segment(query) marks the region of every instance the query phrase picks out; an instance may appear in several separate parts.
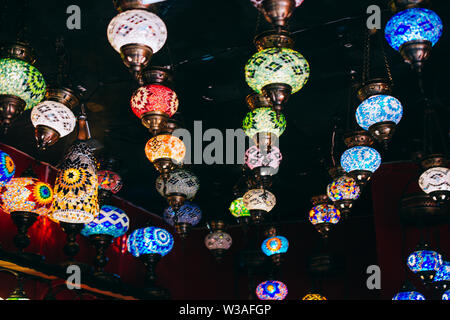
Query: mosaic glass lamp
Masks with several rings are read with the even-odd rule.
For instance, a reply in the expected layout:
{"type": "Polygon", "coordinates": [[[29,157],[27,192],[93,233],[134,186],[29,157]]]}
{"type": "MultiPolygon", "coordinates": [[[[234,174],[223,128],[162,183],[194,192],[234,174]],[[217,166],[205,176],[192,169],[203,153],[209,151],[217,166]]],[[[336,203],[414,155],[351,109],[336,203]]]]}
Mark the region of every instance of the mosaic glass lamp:
{"type": "Polygon", "coordinates": [[[151,226],[151,227],[142,228],[134,230],[127,239],[127,246],[128,250],[133,256],[141,259],[146,267],[147,267],[146,280],[147,285],[154,285],[156,278],[155,268],[160,259],[169,253],[173,249],[174,243],[173,237],[167,230],[160,228],[151,226]]]}
{"type": "Polygon", "coordinates": [[[2,151],[0,151],[0,187],[5,186],[13,177],[15,173],[15,166],[14,162],[10,156],[6,153],[2,151]]]}
{"type": "Polygon", "coordinates": [[[14,238],[14,243],[18,249],[22,251],[30,244],[30,239],[27,233],[28,229],[33,225],[39,216],[46,216],[51,210],[53,195],[52,189],[50,185],[34,178],[19,177],[11,179],[9,183],[0,188],[0,206],[3,211],[11,215],[11,217],[18,229],[18,233],[14,238]]]}
{"type": "Polygon", "coordinates": [[[231,247],[232,243],[232,236],[225,231],[225,223],[219,219],[215,221],[211,221],[208,225],[210,228],[210,233],[205,236],[204,242],[206,247],[212,254],[217,261],[220,262],[222,261],[226,251],[231,247]]]}
{"type": "Polygon", "coordinates": [[[433,279],[433,287],[441,292],[449,289],[450,287],[450,262],[448,261],[444,261],[441,265],[437,270],[433,279]]]}
{"type": "Polygon", "coordinates": [[[283,282],[274,280],[269,280],[261,283],[257,286],[256,290],[256,294],[259,300],[283,300],[287,297],[288,291],[287,287],[283,282]]]}
{"type": "Polygon", "coordinates": [[[309,293],[303,297],[302,300],[326,300],[328,299],[324,296],[318,293],[309,293]]]}
{"type": "Polygon", "coordinates": [[[427,283],[431,283],[433,280],[437,270],[441,267],[443,263],[442,256],[438,253],[432,250],[430,250],[427,244],[420,244],[417,249],[408,256],[407,261],[408,268],[419,276],[421,280],[427,283]]]}
{"type": "Polygon", "coordinates": [[[101,170],[97,172],[98,184],[99,191],[98,196],[99,206],[102,207],[110,197],[113,193],[114,194],[118,193],[121,189],[123,185],[122,179],[120,175],[113,171],[109,170],[101,170]]]}
{"type": "Polygon", "coordinates": [[[424,295],[416,291],[402,291],[398,293],[391,299],[394,300],[426,300],[424,295]]]}
{"type": "Polygon", "coordinates": [[[120,13],[112,19],[107,28],[107,37],[109,42],[115,51],[119,52],[125,65],[132,71],[138,73],[147,66],[153,54],[157,53],[161,49],[165,43],[167,38],[167,30],[163,21],[155,14],[146,10],[136,9],[132,9],[120,13]]]}
{"type": "Polygon", "coordinates": [[[258,175],[263,176],[272,175],[276,174],[280,165],[282,159],[282,155],[279,148],[275,146],[271,147],[269,152],[261,151],[257,146],[253,146],[246,150],[245,157],[245,163],[251,170],[256,171],[258,175]]]}
{"type": "Polygon", "coordinates": [[[354,178],[344,175],[333,180],[327,187],[327,194],[330,200],[334,202],[335,207],[342,213],[343,217],[347,217],[353,205],[353,202],[359,198],[361,192],[360,188],[356,182],[354,178]]]}
{"type": "Polygon", "coordinates": [[[250,216],[250,212],[245,206],[242,197],[239,197],[231,202],[229,209],[230,213],[234,216],[233,217],[237,218],[238,222],[246,222],[250,216]]]}
{"type": "Polygon", "coordinates": [[[359,126],[365,130],[369,131],[375,139],[385,144],[391,139],[395,129],[395,127],[401,120],[403,113],[403,107],[399,100],[389,95],[380,95],[382,94],[372,96],[363,101],[358,107],[356,111],[356,119],[359,126]]]}
{"type": "Polygon", "coordinates": [[[341,213],[334,205],[322,203],[315,206],[310,210],[309,215],[309,219],[310,221],[321,235],[326,238],[333,225],[337,224],[341,217],[341,213]]]}
{"type": "Polygon", "coordinates": [[[270,236],[264,240],[261,246],[262,251],[266,256],[270,257],[274,265],[277,266],[281,265],[282,260],[282,256],[286,253],[289,247],[289,242],[286,237],[274,234],[270,236]]]}
{"type": "Polygon", "coordinates": [[[447,202],[450,198],[450,169],[443,167],[431,167],[423,173],[421,175],[419,178],[419,185],[422,190],[426,193],[430,195],[439,204],[443,204],[447,202]]]}
{"type": "Polygon", "coordinates": [[[424,8],[411,8],[399,12],[389,20],[385,28],[385,37],[390,46],[394,49],[400,52],[404,60],[419,70],[422,69],[424,61],[426,61],[430,55],[432,47],[436,44],[442,35],[443,27],[442,21],[436,13],[431,10],[424,8]]]}
{"type": "Polygon", "coordinates": [[[150,139],[147,143],[145,147],[145,153],[150,162],[152,162],[155,167],[161,174],[166,175],[171,171],[181,166],[186,152],[186,148],[182,140],[177,137],[173,136],[169,134],[160,134],[150,139]]]}
{"type": "Polygon", "coordinates": [[[450,300],[450,290],[447,290],[447,291],[443,293],[442,298],[442,300],[446,300],[446,301],[450,300]]]}
{"type": "Polygon", "coordinates": [[[176,212],[180,209],[183,204],[185,200],[192,200],[195,196],[199,189],[200,185],[199,179],[191,172],[187,170],[183,169],[176,169],[168,174],[167,178],[161,175],[156,179],[156,189],[160,195],[166,198],[169,204],[176,212]]]}
{"type": "Polygon", "coordinates": [[[179,102],[177,95],[173,90],[166,86],[158,84],[150,84],[141,87],[136,90],[131,98],[131,108],[134,114],[141,119],[143,125],[150,129],[153,134],[157,133],[161,129],[161,125],[168,118],[172,117],[176,112],[178,108],[179,102]]]}
{"type": "Polygon", "coordinates": [[[252,220],[256,223],[262,221],[265,215],[273,209],[276,204],[276,198],[270,191],[263,189],[251,189],[244,194],[243,199],[244,206],[250,211],[251,216],[252,220]]]}
{"type": "Polygon", "coordinates": [[[356,146],[346,150],[342,155],[340,161],[341,166],[349,175],[355,179],[359,186],[363,186],[370,178],[372,173],[376,171],[379,167],[381,163],[381,157],[378,151],[370,147],[364,146],[356,146]]]}
{"type": "Polygon", "coordinates": [[[200,221],[202,217],[202,212],[199,206],[194,203],[189,201],[185,201],[176,214],[173,209],[169,207],[164,210],[163,216],[165,221],[170,225],[174,226],[181,239],[186,239],[191,227],[196,226],[200,221]]]}
{"type": "Polygon", "coordinates": [[[261,107],[248,112],[243,121],[243,125],[242,127],[246,135],[253,139],[257,147],[261,150],[266,150],[266,152],[270,150],[268,147],[272,147],[277,139],[282,135],[286,128],[286,121],[283,114],[278,114],[269,107],[261,107]]]}
{"type": "MultiPolygon", "coordinates": [[[[305,85],[309,78],[310,70],[307,60],[298,52],[290,48],[282,47],[270,47],[257,52],[249,59],[245,67],[245,78],[248,85],[257,93],[263,93],[269,97],[276,93],[283,92],[283,103],[287,101],[286,97],[299,91],[305,85]]],[[[276,96],[271,100],[274,105],[274,110],[281,111],[281,101],[276,96]]]]}

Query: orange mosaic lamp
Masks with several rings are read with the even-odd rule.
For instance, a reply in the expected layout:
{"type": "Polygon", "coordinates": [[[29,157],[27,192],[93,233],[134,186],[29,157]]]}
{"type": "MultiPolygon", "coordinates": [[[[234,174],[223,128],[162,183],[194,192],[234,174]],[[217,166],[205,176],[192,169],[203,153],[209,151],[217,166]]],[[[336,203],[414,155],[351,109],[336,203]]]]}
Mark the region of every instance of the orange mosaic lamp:
{"type": "Polygon", "coordinates": [[[155,167],[161,174],[166,175],[176,168],[181,166],[186,152],[186,148],[182,140],[176,137],[169,134],[162,134],[154,137],[150,139],[147,143],[145,147],[145,153],[149,161],[153,163],[155,167]]]}

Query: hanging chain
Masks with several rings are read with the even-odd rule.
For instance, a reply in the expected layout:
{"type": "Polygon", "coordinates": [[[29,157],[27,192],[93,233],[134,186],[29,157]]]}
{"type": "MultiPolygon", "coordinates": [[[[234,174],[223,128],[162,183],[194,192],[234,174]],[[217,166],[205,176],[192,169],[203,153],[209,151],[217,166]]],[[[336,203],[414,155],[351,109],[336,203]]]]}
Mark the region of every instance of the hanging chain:
{"type": "Polygon", "coordinates": [[[364,48],[363,64],[362,81],[362,85],[365,85],[367,80],[369,79],[370,63],[370,31],[368,30],[367,29],[366,34],[364,48]]]}
{"type": "Polygon", "coordinates": [[[260,23],[261,17],[261,13],[260,9],[256,10],[258,11],[256,22],[255,31],[255,38],[258,34],[260,23]]]}
{"type": "Polygon", "coordinates": [[[378,36],[382,53],[384,60],[384,62],[388,78],[389,81],[392,86],[394,84],[393,81],[392,75],[388,61],[384,46],[384,42],[382,36],[380,32],[378,32],[378,36]]]}

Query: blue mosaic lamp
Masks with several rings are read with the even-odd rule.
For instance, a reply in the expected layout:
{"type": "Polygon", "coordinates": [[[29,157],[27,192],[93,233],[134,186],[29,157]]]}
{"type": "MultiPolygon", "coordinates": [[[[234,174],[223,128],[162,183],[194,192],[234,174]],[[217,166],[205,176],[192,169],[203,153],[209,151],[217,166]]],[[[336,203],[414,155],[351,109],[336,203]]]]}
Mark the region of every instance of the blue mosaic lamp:
{"type": "Polygon", "coordinates": [[[368,130],[374,138],[383,143],[387,148],[387,143],[391,138],[394,132],[396,126],[401,120],[403,113],[403,107],[399,100],[391,96],[381,94],[372,96],[363,101],[358,107],[356,111],[356,119],[359,126],[365,130],[368,130]]]}
{"type": "Polygon", "coordinates": [[[263,252],[266,256],[270,257],[275,266],[279,266],[281,264],[282,254],[287,252],[289,246],[289,242],[287,238],[283,236],[277,235],[274,227],[269,230],[269,237],[262,242],[261,248],[263,252]]]}
{"type": "Polygon", "coordinates": [[[256,290],[256,294],[259,300],[284,300],[288,293],[288,290],[286,285],[282,282],[274,280],[269,280],[261,283],[257,286],[256,290]]]}
{"type": "Polygon", "coordinates": [[[441,265],[437,270],[433,280],[433,284],[434,288],[442,292],[443,291],[448,290],[450,287],[450,262],[448,261],[444,261],[441,265]]]}
{"type": "Polygon", "coordinates": [[[197,225],[200,221],[202,217],[202,212],[199,206],[194,203],[189,201],[185,201],[178,211],[176,216],[172,207],[167,207],[163,214],[164,220],[169,224],[175,227],[177,233],[182,239],[186,239],[191,227],[197,225]]]}
{"type": "Polygon", "coordinates": [[[420,277],[420,279],[426,283],[431,283],[433,280],[437,270],[440,268],[443,263],[442,256],[438,253],[436,251],[430,250],[428,244],[420,244],[415,251],[410,254],[407,259],[407,265],[409,269],[420,277]]]}
{"type": "Polygon", "coordinates": [[[10,182],[13,177],[15,173],[15,165],[11,157],[6,153],[2,151],[0,151],[0,187],[4,186],[9,182],[10,182]]]}
{"type": "Polygon", "coordinates": [[[432,47],[437,43],[441,36],[443,31],[443,26],[442,21],[438,15],[431,10],[424,8],[411,8],[399,12],[389,20],[385,28],[385,37],[390,46],[394,49],[400,52],[404,60],[419,71],[422,69],[425,60],[427,60],[431,52],[432,47]]]}
{"type": "Polygon", "coordinates": [[[442,300],[450,300],[450,290],[447,290],[447,291],[443,293],[442,298],[442,300]]]}
{"type": "Polygon", "coordinates": [[[354,146],[343,153],[340,160],[341,166],[349,175],[355,179],[359,186],[363,186],[370,178],[372,173],[376,171],[379,167],[381,163],[381,157],[378,151],[370,147],[366,146],[354,146]]]}
{"type": "Polygon", "coordinates": [[[391,299],[394,300],[425,300],[425,297],[420,293],[416,291],[403,291],[398,293],[391,299]]]}

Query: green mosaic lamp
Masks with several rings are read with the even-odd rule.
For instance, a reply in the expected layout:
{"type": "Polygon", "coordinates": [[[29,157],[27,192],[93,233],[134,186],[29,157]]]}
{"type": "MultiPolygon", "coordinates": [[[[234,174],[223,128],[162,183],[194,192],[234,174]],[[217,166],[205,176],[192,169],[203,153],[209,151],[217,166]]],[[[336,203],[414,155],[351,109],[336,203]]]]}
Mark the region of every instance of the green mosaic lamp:
{"type": "Polygon", "coordinates": [[[17,117],[25,110],[31,109],[35,106],[44,98],[46,90],[46,84],[44,78],[37,68],[33,66],[35,59],[33,50],[29,45],[19,42],[7,44],[0,47],[1,58],[0,61],[0,115],[2,125],[6,130],[17,117]]]}
{"type": "Polygon", "coordinates": [[[301,90],[308,80],[310,72],[309,64],[302,54],[292,49],[293,43],[292,39],[287,31],[273,30],[261,34],[256,37],[254,42],[258,51],[248,61],[245,67],[245,78],[247,83],[255,92],[264,94],[271,102],[274,109],[279,112],[287,101],[291,95],[301,90]]]}

